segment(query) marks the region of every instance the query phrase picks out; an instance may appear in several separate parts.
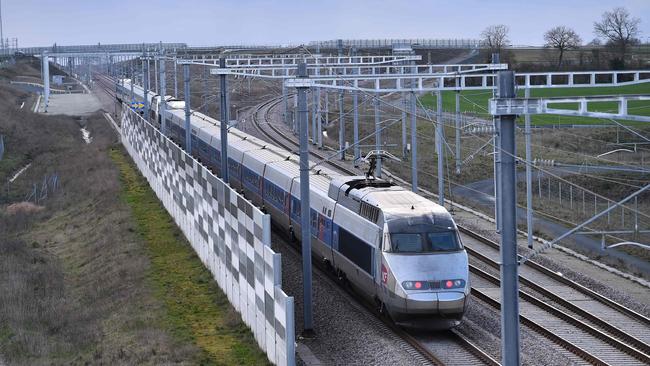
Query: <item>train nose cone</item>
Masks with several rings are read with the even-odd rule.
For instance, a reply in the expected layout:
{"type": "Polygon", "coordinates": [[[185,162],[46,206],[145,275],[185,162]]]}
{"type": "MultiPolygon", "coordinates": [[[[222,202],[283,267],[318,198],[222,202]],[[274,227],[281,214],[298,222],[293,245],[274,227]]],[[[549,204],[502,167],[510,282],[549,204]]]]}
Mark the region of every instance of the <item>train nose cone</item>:
{"type": "Polygon", "coordinates": [[[438,294],[436,293],[426,292],[428,293],[413,293],[407,294],[406,299],[406,307],[408,312],[413,314],[417,314],[419,313],[423,314],[432,313],[436,312],[438,308],[438,294]]]}
{"type": "Polygon", "coordinates": [[[438,310],[440,314],[454,314],[461,313],[464,311],[466,296],[464,292],[441,292],[437,294],[438,296],[438,310]]]}

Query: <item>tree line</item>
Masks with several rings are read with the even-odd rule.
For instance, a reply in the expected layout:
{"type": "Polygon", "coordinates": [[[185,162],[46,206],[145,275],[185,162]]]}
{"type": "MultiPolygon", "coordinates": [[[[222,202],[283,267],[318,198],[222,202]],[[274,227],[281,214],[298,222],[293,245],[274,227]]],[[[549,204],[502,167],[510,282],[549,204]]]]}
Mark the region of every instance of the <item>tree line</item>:
{"type": "MultiPolygon", "coordinates": [[[[586,46],[597,47],[604,46],[610,53],[609,63],[611,68],[620,69],[625,67],[626,59],[630,52],[630,48],[641,43],[639,26],[641,22],[640,18],[633,17],[626,8],[618,7],[610,11],[603,12],[601,20],[593,23],[593,32],[596,37],[586,46]]],[[[565,53],[570,50],[578,49],[583,46],[583,40],[573,28],[563,25],[558,25],[546,31],[544,35],[545,47],[557,50],[557,66],[562,67],[565,53]]],[[[483,44],[493,53],[501,53],[504,48],[510,44],[509,35],[509,27],[502,24],[488,26],[481,34],[483,44]]]]}

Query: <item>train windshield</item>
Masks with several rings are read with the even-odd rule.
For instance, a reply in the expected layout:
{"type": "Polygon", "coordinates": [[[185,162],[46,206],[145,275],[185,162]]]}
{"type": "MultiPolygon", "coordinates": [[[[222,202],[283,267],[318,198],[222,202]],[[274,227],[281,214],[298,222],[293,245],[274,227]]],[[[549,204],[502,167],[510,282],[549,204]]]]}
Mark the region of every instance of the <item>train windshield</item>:
{"type": "Polygon", "coordinates": [[[443,232],[403,233],[393,233],[390,235],[391,243],[390,251],[394,253],[429,253],[440,252],[457,251],[462,249],[455,231],[447,231],[443,232]]]}
{"type": "Polygon", "coordinates": [[[418,218],[410,218],[407,220],[398,220],[388,223],[390,235],[390,245],[384,246],[384,250],[394,253],[431,253],[457,251],[462,250],[462,246],[455,228],[447,226],[434,225],[431,218],[424,217],[418,218]]]}

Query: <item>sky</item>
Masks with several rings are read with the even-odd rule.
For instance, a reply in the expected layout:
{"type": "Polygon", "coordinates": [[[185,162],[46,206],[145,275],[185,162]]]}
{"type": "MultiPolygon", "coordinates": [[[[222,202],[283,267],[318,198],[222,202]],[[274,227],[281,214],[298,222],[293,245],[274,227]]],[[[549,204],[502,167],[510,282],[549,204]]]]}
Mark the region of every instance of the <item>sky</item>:
{"type": "Polygon", "coordinates": [[[510,39],[513,45],[542,45],[544,32],[555,25],[566,25],[575,29],[586,43],[594,39],[593,22],[600,19],[603,12],[618,6],[626,7],[635,17],[641,18],[641,39],[645,42],[650,41],[650,0],[428,0],[282,0],[153,0],[145,1],[109,0],[1,0],[4,37],[18,38],[19,47],[108,43],[181,42],[191,45],[278,44],[296,45],[317,40],[395,38],[468,38],[477,39],[484,28],[493,24],[504,24],[510,27],[510,39]]]}

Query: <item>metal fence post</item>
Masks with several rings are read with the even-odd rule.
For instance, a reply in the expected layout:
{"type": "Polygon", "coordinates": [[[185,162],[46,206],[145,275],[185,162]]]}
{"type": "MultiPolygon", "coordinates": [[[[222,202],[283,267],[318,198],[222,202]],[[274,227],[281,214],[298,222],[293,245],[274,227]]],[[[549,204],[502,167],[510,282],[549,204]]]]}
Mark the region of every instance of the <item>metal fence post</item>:
{"type": "MultiPolygon", "coordinates": [[[[516,173],[515,158],[516,154],[515,133],[515,115],[503,115],[499,117],[501,124],[501,136],[499,148],[502,152],[501,158],[502,192],[501,198],[502,204],[501,260],[501,298],[502,302],[501,317],[502,365],[520,365],[519,344],[520,340],[519,331],[518,282],[517,231],[517,223],[516,210],[517,206],[516,193],[516,173]]],[[[498,75],[499,98],[516,98],[514,71],[500,71],[498,75]]]]}

